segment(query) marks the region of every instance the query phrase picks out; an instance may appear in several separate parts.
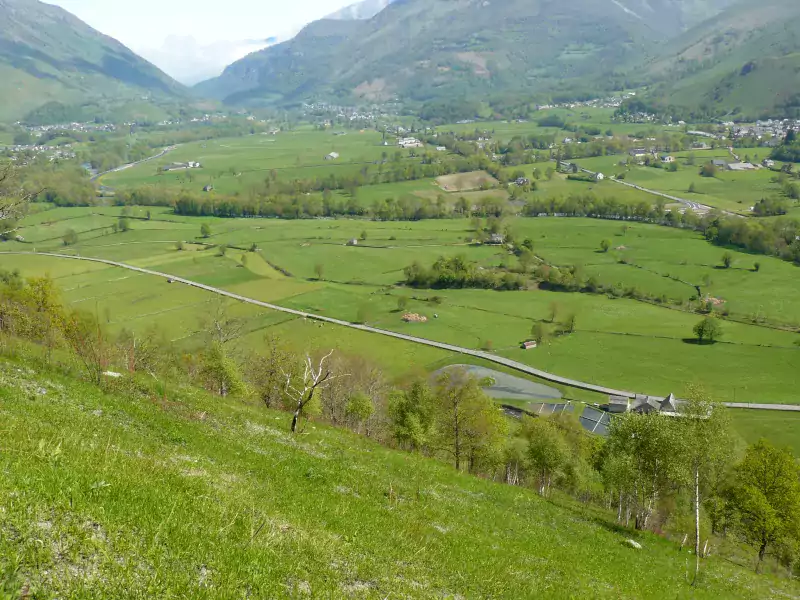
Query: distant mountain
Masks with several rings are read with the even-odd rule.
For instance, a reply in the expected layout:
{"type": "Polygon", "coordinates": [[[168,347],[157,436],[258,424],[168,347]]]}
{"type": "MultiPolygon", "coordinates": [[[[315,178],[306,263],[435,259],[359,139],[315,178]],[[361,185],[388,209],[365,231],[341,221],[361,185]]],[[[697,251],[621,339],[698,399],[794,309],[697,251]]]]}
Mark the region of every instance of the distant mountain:
{"type": "Polygon", "coordinates": [[[639,59],[656,56],[667,42],[730,4],[732,0],[436,0],[397,0],[367,20],[321,20],[310,25],[292,40],[253,54],[229,66],[218,79],[202,83],[197,90],[232,104],[287,103],[313,98],[333,97],[384,100],[397,96],[423,102],[521,92],[527,94],[566,89],[591,89],[618,84],[611,76],[639,59]]]}
{"type": "Polygon", "coordinates": [[[756,3],[749,1],[735,4],[713,18],[702,23],[666,45],[661,56],[642,65],[638,70],[648,75],[655,85],[648,96],[662,104],[688,108],[702,114],[728,115],[740,118],[781,114],[800,116],[800,2],[793,0],[762,0],[756,3]]]}
{"type": "Polygon", "coordinates": [[[335,20],[365,20],[370,19],[396,0],[365,0],[348,6],[324,18],[326,19],[335,20]]]}
{"type": "Polygon", "coordinates": [[[213,77],[219,76],[228,65],[251,53],[281,42],[276,36],[263,39],[241,40],[227,40],[203,43],[192,36],[183,36],[171,35],[164,40],[160,47],[144,48],[137,48],[139,54],[161,68],[178,81],[186,85],[193,85],[213,77]]]}
{"type": "Polygon", "coordinates": [[[96,31],[63,9],[34,0],[0,0],[0,120],[19,119],[30,111],[48,103],[58,102],[62,106],[100,99],[115,100],[140,98],[147,96],[174,98],[184,95],[187,91],[174,80],[115,40],[96,31]]]}

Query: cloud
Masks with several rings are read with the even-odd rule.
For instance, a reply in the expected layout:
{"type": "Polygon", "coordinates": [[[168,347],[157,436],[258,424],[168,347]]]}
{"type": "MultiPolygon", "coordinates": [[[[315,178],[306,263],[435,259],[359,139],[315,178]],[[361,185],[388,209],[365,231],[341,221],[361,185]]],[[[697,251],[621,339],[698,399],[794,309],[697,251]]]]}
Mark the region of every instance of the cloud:
{"type": "Polygon", "coordinates": [[[136,48],[138,53],[177,80],[187,85],[193,85],[201,81],[217,76],[230,64],[250,53],[255,52],[281,41],[277,36],[258,40],[227,40],[204,43],[199,42],[192,36],[169,35],[159,48],[136,48]]]}

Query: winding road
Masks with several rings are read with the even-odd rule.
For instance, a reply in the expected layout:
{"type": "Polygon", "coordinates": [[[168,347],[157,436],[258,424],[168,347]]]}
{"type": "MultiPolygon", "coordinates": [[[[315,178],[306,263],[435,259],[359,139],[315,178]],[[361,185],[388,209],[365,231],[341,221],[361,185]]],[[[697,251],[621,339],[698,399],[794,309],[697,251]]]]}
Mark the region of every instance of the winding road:
{"type": "MultiPolygon", "coordinates": [[[[707,213],[716,210],[726,215],[735,217],[744,218],[743,215],[719,209],[679,197],[670,195],[662,192],[645,188],[635,184],[629,183],[615,177],[610,177],[606,180],[622,185],[647,193],[664,198],[673,202],[682,204],[695,211],[701,213],[707,213]]],[[[597,173],[576,165],[581,172],[597,177],[597,173]]],[[[573,163],[566,162],[562,161],[561,165],[570,169],[573,163]]]]}
{"type": "Polygon", "coordinates": [[[90,178],[90,181],[94,182],[104,175],[125,170],[140,164],[145,163],[160,158],[175,149],[178,146],[174,145],[165,148],[159,153],[153,156],[131,163],[126,164],[95,175],[90,178]]]}
{"type": "MultiPolygon", "coordinates": [[[[172,283],[180,283],[249,304],[305,318],[424,345],[455,353],[482,359],[553,383],[606,395],[622,396],[632,400],[638,393],[600,386],[563,377],[540,370],[523,363],[489,353],[386,330],[292,309],[246,297],[218,288],[173,275],[105,259],[45,252],[15,251],[3,251],[0,255],[30,255],[84,261],[103,264],[165,279],[172,283]]],[[[755,409],[800,412],[800,406],[792,405],[725,403],[728,407],[755,409]]]]}

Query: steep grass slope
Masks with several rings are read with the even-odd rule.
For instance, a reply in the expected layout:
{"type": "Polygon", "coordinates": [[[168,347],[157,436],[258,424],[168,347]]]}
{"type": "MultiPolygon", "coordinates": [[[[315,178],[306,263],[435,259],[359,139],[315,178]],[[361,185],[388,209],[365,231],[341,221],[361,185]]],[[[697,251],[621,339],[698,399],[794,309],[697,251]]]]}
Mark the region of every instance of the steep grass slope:
{"type": "Polygon", "coordinates": [[[177,597],[542,598],[716,598],[792,597],[800,591],[794,583],[756,576],[742,567],[713,558],[704,563],[704,577],[696,589],[685,583],[685,558],[672,543],[651,535],[639,535],[640,552],[622,544],[632,534],[618,531],[603,518],[578,505],[547,503],[528,490],[501,485],[458,474],[444,464],[384,448],[348,433],[316,425],[294,438],[287,433],[288,415],[215,398],[193,390],[171,391],[167,400],[146,391],[109,394],[25,363],[1,359],[0,370],[0,579],[12,595],[27,592],[27,597],[177,597]]]}

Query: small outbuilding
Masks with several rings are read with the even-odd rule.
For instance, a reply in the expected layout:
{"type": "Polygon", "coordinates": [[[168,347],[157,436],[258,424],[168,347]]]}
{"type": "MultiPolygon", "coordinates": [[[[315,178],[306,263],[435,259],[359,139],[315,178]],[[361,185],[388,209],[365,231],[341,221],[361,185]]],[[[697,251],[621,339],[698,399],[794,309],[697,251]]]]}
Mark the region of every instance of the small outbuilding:
{"type": "Polygon", "coordinates": [[[332,152],[330,153],[324,157],[324,159],[329,161],[338,159],[340,155],[336,152],[332,152]]]}
{"type": "Polygon", "coordinates": [[[203,192],[210,192],[214,190],[214,187],[211,185],[209,184],[203,187],[203,192]]]}
{"type": "Polygon", "coordinates": [[[358,239],[354,238],[352,239],[351,239],[345,244],[348,246],[358,246],[358,239]]]}

